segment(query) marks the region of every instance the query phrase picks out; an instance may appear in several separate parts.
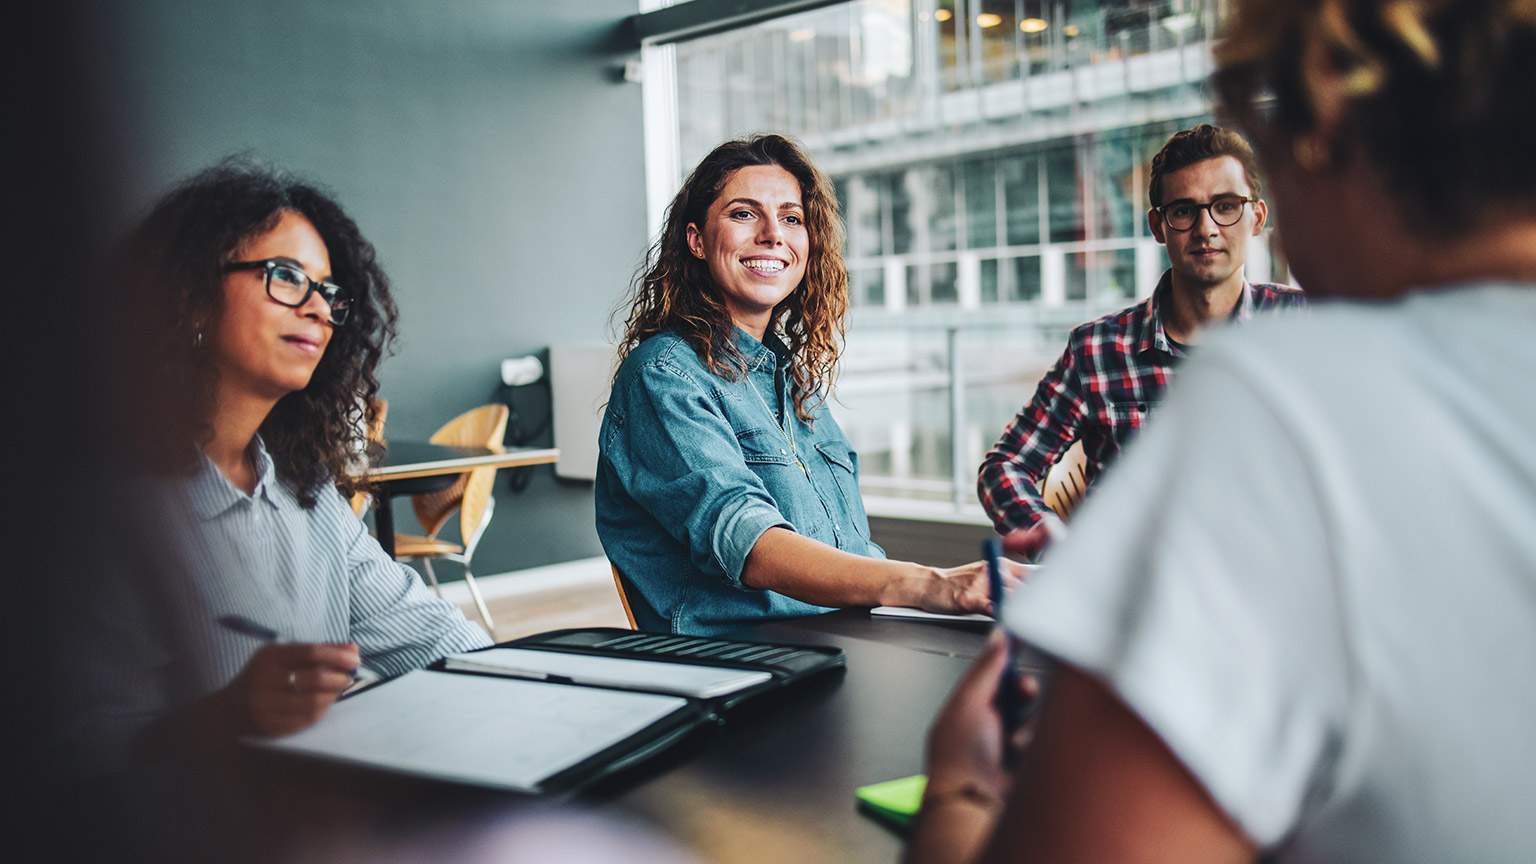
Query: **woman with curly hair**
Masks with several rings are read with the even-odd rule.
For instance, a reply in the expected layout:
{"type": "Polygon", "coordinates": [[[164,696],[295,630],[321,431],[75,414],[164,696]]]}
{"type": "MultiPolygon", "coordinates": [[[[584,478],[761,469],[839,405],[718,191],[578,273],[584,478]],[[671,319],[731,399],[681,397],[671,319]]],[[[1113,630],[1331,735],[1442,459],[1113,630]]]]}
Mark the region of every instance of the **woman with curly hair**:
{"type": "Polygon", "coordinates": [[[361,667],[392,677],[449,653],[488,644],[487,636],[452,605],[427,593],[414,572],[390,559],[367,533],[336,486],[345,483],[378,384],[374,373],[395,324],[387,277],[355,224],[329,196],[312,186],[256,165],[232,160],[192,177],[163,198],[127,240],[124,251],[141,321],[121,329],[147,346],[149,371],[174,399],[135,409],[161,412],[154,438],[138,448],[176,509],[187,582],[134,593],[127,585],[111,616],[127,649],[113,659],[128,703],[116,716],[146,727],[137,744],[149,752],[228,741],[245,734],[286,735],[316,722],[361,667]],[[186,650],[157,650],[156,639],[174,640],[186,650]]]}
{"type": "Polygon", "coordinates": [[[1536,377],[1536,111],[1536,4],[1523,0],[1235,0],[1216,52],[1215,93],[1257,146],[1282,224],[1280,239],[1297,278],[1319,302],[1307,318],[1276,319],[1203,345],[1159,414],[1004,616],[1008,629],[1059,660],[1029,746],[1010,768],[994,696],[1006,658],[1000,639],[959,686],[930,734],[927,794],[908,862],[1511,862],[1536,860],[1536,738],[1530,726],[1536,711],[1536,377]]]}
{"type": "Polygon", "coordinates": [[[703,159],[670,205],[664,230],[634,285],[620,355],[600,439],[600,463],[595,493],[598,531],[606,552],[626,583],[632,612],[641,630],[710,635],[755,621],[820,613],[837,606],[903,605],[943,612],[985,611],[989,603],[981,564],[945,570],[889,560],[873,542],[858,487],[857,455],[826,409],[847,307],[842,227],[832,186],[795,143],[779,135],[764,135],[725,142],[703,159]]]}

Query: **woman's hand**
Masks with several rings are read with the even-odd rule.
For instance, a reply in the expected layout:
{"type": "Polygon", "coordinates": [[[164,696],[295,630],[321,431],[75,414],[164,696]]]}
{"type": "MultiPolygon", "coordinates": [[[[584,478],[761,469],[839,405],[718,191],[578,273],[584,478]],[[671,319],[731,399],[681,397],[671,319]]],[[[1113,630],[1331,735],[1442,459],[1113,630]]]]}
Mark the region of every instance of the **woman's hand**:
{"type": "MultiPolygon", "coordinates": [[[[1009,766],[1013,753],[1027,742],[1028,726],[1018,732],[1012,741],[1005,742],[1001,717],[996,706],[997,687],[1008,659],[1007,635],[1001,630],[994,632],[983,654],[973,663],[935,719],[928,737],[928,796],[943,795],[950,790],[969,787],[1000,803],[1007,795],[1011,781],[1009,766]]],[[[1025,675],[1020,681],[1020,699],[1027,703],[1039,695],[1038,679],[1025,675]]]]}
{"type": "MultiPolygon", "coordinates": [[[[942,613],[992,613],[987,566],[983,560],[957,567],[933,570],[934,577],[928,581],[914,603],[888,605],[914,605],[927,611],[942,613]]],[[[1005,587],[1012,589],[1027,576],[1031,567],[1004,558],[1001,562],[1005,587]]]]}
{"type": "Polygon", "coordinates": [[[360,663],[357,645],[349,643],[308,644],[282,643],[263,646],[258,650],[224,691],[247,731],[267,737],[293,734],[315,724],[350,684],[360,663]]]}
{"type": "MultiPolygon", "coordinates": [[[[1012,740],[1005,743],[1002,720],[994,701],[1008,656],[1006,634],[996,631],[983,654],[970,667],[937,716],[929,732],[927,747],[927,785],[916,831],[908,850],[907,862],[966,862],[975,860],[986,840],[992,835],[1011,790],[1010,751],[1023,746],[1029,733],[1021,729],[1012,740]]],[[[1038,693],[1038,681],[1027,676],[1020,681],[1021,699],[1033,699],[1038,693]]]]}

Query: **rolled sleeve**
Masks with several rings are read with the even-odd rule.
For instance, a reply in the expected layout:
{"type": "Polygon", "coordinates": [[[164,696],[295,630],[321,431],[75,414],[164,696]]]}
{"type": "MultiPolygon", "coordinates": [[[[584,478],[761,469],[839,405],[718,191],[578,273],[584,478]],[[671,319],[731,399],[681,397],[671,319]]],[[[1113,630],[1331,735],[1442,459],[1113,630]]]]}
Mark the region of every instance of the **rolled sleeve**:
{"type": "Polygon", "coordinates": [[[978,475],[978,493],[981,502],[999,532],[1032,525],[1052,510],[1044,502],[1042,491],[1045,478],[1055,462],[1078,437],[1085,409],[1076,381],[1078,376],[1074,357],[1080,339],[1075,333],[1074,338],[1056,364],[1041,380],[1031,401],[1010,423],[990,452],[985,456],[978,475]]]}
{"type": "Polygon", "coordinates": [[[686,371],[660,358],[646,362],[616,395],[618,404],[611,404],[603,456],[615,472],[625,492],[677,542],[687,547],[691,563],[702,572],[724,577],[738,586],[746,558],[759,537],[772,526],[793,529],[760,479],[747,465],[731,424],[710,399],[710,388],[686,371]]]}

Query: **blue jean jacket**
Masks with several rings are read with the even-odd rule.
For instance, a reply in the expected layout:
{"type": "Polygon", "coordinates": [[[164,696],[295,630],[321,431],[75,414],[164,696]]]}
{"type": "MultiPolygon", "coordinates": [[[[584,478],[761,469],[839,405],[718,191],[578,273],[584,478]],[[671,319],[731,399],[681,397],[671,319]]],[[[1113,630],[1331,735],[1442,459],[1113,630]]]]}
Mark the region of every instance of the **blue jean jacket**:
{"type": "Polygon", "coordinates": [[[710,635],[759,621],[821,613],[828,609],[742,584],[741,575],[748,553],[767,529],[780,526],[851,553],[884,558],[883,550],[872,542],[858,484],[857,454],[824,406],[817,406],[814,425],[799,419],[792,410],[788,349],[773,335],[766,346],[737,328],[735,336],[751,380],[729,381],[712,373],[683,339],[669,332],[650,337],[630,352],[616,375],[599,438],[600,457],[595,488],[596,527],[607,556],[626,578],[630,605],[639,628],[650,631],[710,635]],[[791,424],[794,450],[769,406],[791,424]]]}

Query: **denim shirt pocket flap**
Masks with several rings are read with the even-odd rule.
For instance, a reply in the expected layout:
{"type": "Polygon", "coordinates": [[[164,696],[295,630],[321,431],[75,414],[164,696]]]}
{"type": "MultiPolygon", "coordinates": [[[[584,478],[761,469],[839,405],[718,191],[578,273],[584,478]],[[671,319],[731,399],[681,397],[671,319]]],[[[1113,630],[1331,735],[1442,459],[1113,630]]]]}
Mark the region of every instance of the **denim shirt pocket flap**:
{"type": "Polygon", "coordinates": [[[817,442],[815,447],[827,461],[852,474],[857,471],[853,459],[853,454],[844,446],[836,442],[817,442]]]}
{"type": "Polygon", "coordinates": [[[741,448],[744,460],[747,464],[768,464],[791,465],[795,463],[786,445],[773,430],[749,429],[737,433],[738,444],[741,448]]]}

